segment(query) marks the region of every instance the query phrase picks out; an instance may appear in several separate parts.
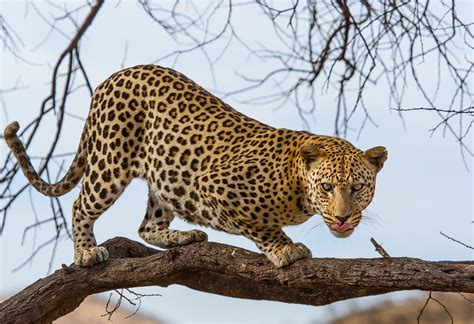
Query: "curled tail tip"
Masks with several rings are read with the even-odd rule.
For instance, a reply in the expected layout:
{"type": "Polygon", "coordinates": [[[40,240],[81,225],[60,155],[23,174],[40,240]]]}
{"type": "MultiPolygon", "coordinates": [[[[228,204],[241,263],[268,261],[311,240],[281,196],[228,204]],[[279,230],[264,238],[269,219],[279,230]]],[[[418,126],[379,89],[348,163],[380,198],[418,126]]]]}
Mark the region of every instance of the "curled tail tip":
{"type": "Polygon", "coordinates": [[[13,122],[7,125],[4,131],[4,137],[8,142],[8,140],[16,137],[19,129],[19,123],[16,121],[13,122]]]}

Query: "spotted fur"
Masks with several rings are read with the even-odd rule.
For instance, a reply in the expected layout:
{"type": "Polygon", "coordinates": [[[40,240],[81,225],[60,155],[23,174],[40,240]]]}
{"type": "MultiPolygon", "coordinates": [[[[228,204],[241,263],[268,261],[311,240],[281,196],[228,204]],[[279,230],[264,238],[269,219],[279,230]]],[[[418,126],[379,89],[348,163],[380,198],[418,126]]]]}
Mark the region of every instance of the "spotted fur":
{"type": "Polygon", "coordinates": [[[138,233],[148,243],[164,248],[169,248],[207,239],[206,234],[199,230],[179,231],[168,228],[175,216],[190,222],[234,234],[244,235],[255,243],[278,268],[300,259],[311,257],[310,249],[299,243],[293,243],[282,230],[284,226],[302,223],[315,214],[320,214],[333,233],[341,237],[350,235],[361,219],[361,211],[367,207],[374,195],[376,174],[382,167],[387,155],[385,148],[376,147],[364,152],[356,148],[344,139],[314,135],[307,132],[273,128],[243,115],[177,71],[149,64],[126,69],[113,74],[95,90],[79,147],[71,166],[62,180],[55,184],[48,184],[41,179],[32,166],[21,142],[16,135],[19,127],[16,121],[6,127],[4,137],[17,159],[26,177],[37,190],[48,196],[59,196],[68,192],[82,179],[81,193],[73,206],[73,227],[76,265],[89,266],[107,260],[108,254],[105,249],[97,246],[93,232],[93,225],[97,218],[113,204],[133,178],[142,178],[148,182],[149,194],[147,211],[138,233]]]}

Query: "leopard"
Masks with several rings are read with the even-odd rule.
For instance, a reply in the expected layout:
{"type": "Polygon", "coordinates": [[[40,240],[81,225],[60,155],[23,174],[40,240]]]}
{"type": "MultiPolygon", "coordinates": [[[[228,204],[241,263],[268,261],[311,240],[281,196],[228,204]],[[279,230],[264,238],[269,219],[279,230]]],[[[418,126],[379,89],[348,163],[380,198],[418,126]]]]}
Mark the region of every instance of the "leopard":
{"type": "Polygon", "coordinates": [[[74,264],[88,268],[109,259],[108,251],[97,244],[93,230],[95,221],[113,204],[133,179],[140,178],[148,184],[148,200],[144,218],[137,233],[146,242],[163,250],[207,240],[207,233],[197,229],[181,231],[170,228],[170,223],[176,217],[193,224],[232,234],[241,235],[253,241],[261,252],[278,268],[312,257],[311,251],[302,243],[294,243],[284,232],[283,227],[301,224],[316,215],[321,216],[331,233],[341,238],[350,236],[362,219],[362,213],[373,200],[377,176],[387,158],[387,149],[381,145],[362,151],[343,138],[313,134],[307,131],[272,127],[247,116],[233,108],[177,70],[156,65],[139,65],[121,70],[113,74],[98,86],[93,93],[89,111],[75,157],[62,179],[52,184],[44,181],[34,168],[18,135],[19,122],[12,122],[4,129],[4,139],[14,155],[23,173],[34,188],[46,196],[57,197],[67,193],[77,186],[81,178],[80,192],[72,207],[72,228],[74,247],[74,264]]]}

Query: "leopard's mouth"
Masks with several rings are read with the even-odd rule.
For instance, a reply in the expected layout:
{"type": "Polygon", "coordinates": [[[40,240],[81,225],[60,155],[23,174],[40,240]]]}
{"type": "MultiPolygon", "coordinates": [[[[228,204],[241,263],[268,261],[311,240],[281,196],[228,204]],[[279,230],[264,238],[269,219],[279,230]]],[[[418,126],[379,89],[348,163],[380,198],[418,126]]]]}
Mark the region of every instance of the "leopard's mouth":
{"type": "Polygon", "coordinates": [[[351,235],[354,231],[355,226],[352,225],[348,223],[334,223],[330,225],[328,225],[330,229],[330,230],[333,235],[339,238],[345,238],[351,235]]]}

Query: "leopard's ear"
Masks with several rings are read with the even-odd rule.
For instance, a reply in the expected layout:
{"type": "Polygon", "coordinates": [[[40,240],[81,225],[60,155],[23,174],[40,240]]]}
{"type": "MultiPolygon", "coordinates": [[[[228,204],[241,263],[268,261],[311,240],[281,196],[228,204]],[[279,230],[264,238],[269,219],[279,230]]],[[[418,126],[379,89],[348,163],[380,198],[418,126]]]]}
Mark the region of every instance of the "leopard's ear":
{"type": "Polygon", "coordinates": [[[300,148],[300,155],[305,163],[307,165],[308,165],[324,155],[324,152],[320,150],[321,149],[317,146],[312,144],[303,144],[300,148]]]}
{"type": "Polygon", "coordinates": [[[363,157],[367,159],[376,169],[376,172],[379,172],[382,168],[384,164],[384,163],[387,159],[388,154],[386,148],[382,146],[377,146],[367,150],[363,153],[363,157]]]}

